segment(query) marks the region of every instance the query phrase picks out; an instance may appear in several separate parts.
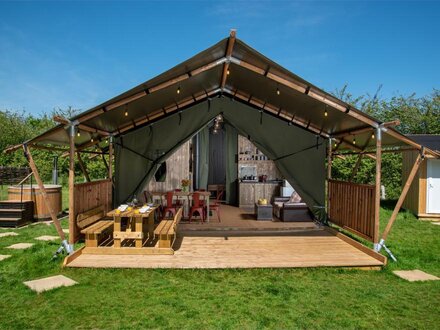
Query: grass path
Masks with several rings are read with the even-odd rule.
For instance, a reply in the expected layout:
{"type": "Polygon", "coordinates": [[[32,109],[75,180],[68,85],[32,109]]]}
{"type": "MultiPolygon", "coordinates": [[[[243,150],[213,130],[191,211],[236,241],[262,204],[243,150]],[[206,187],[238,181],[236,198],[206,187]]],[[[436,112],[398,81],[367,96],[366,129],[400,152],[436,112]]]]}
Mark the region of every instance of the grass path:
{"type": "MultiPolygon", "coordinates": [[[[61,260],[54,262],[49,259],[58,246],[58,242],[40,242],[32,239],[41,235],[57,235],[54,227],[40,224],[23,229],[14,230],[19,236],[0,238],[0,254],[13,254],[11,258],[0,262],[0,329],[58,329],[163,328],[326,328],[391,328],[398,329],[417,328],[440,329],[440,281],[410,283],[402,280],[391,274],[394,269],[420,269],[440,277],[440,226],[418,221],[409,213],[401,212],[387,243],[400,261],[388,265],[383,271],[370,271],[335,269],[257,269],[235,270],[164,270],[128,269],[61,269],[61,260]],[[76,286],[58,289],[38,295],[23,285],[23,281],[62,273],[80,283],[76,286]],[[31,242],[35,244],[31,249],[20,251],[10,251],[4,247],[19,242],[31,242]]],[[[392,211],[385,206],[381,211],[382,219],[388,218],[392,211]]],[[[67,227],[67,221],[63,221],[63,227],[67,227]]]]}

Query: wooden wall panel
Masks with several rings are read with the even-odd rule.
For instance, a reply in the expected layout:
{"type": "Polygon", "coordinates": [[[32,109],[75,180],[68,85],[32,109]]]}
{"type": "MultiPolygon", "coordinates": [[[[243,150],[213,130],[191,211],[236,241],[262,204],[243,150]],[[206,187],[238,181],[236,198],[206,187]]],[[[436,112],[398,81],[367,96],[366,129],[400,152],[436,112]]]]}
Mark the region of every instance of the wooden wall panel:
{"type": "Polygon", "coordinates": [[[329,220],[333,223],[359,236],[371,241],[376,241],[378,234],[375,229],[376,228],[374,216],[375,212],[375,185],[357,184],[346,182],[333,180],[329,180],[329,220]]]}
{"type": "MultiPolygon", "coordinates": [[[[403,204],[403,207],[416,215],[423,213],[425,213],[426,209],[426,166],[426,160],[424,160],[420,166],[419,170],[414,179],[411,185],[403,204]]],[[[404,185],[407,179],[416,159],[418,155],[418,151],[412,151],[410,152],[404,152],[402,158],[402,185],[404,185]]]]}
{"type": "Polygon", "coordinates": [[[239,135],[238,138],[238,150],[239,154],[238,157],[239,165],[255,165],[257,172],[257,176],[263,175],[267,175],[267,180],[280,179],[283,177],[277,168],[274,162],[270,160],[246,160],[246,158],[258,157],[265,156],[260,152],[256,154],[257,147],[250,141],[246,137],[239,135]],[[249,154],[243,154],[248,150],[249,154]]]}
{"type": "Polygon", "coordinates": [[[167,169],[166,178],[164,182],[156,182],[154,176],[150,182],[146,186],[143,190],[158,192],[164,192],[172,190],[181,188],[181,183],[182,179],[192,179],[192,174],[189,167],[190,161],[190,141],[185,143],[168,158],[166,162],[167,164],[167,169]]]}

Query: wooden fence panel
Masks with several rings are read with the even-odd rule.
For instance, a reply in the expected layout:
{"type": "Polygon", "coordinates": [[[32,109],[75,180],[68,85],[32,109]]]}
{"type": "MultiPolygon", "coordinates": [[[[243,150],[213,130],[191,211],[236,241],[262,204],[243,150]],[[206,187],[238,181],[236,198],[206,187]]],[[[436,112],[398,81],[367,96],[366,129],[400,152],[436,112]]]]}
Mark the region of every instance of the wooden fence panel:
{"type": "Polygon", "coordinates": [[[333,180],[329,180],[329,220],[340,227],[370,241],[374,241],[378,233],[375,232],[374,214],[375,214],[375,185],[357,184],[348,182],[333,180]]]}
{"type": "MultiPolygon", "coordinates": [[[[75,220],[79,213],[81,213],[102,205],[104,206],[105,214],[112,209],[112,183],[110,179],[105,179],[96,181],[75,184],[74,189],[74,204],[75,220]]],[[[79,236],[79,228],[75,225],[75,233],[69,233],[74,235],[76,242],[79,236]]]]}

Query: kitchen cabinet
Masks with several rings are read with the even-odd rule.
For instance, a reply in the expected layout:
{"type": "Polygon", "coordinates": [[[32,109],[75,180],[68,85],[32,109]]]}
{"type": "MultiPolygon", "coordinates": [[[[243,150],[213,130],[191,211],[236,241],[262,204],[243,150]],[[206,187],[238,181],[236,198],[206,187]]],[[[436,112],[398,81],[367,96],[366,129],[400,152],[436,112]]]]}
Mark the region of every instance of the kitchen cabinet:
{"type": "Polygon", "coordinates": [[[274,196],[279,196],[279,183],[239,183],[239,207],[251,207],[253,208],[255,204],[258,200],[262,198],[266,199],[270,204],[274,196]]]}

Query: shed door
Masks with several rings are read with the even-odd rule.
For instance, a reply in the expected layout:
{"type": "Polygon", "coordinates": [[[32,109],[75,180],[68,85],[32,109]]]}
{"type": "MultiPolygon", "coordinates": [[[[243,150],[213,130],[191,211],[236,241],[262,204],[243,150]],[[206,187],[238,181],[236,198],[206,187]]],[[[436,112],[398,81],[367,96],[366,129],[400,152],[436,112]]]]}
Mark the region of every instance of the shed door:
{"type": "Polygon", "coordinates": [[[427,166],[427,213],[440,213],[440,159],[428,159],[427,166]]]}

